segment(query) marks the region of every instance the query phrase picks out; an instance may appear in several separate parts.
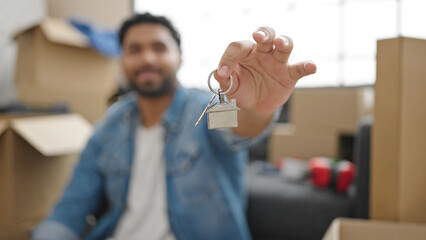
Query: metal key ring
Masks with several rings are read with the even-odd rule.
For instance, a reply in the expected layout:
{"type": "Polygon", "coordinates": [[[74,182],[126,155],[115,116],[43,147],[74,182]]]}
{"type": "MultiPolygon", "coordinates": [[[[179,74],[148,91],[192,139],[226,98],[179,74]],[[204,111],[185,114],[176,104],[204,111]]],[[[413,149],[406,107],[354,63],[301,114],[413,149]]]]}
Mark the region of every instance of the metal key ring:
{"type": "MultiPolygon", "coordinates": [[[[208,86],[210,90],[214,93],[216,93],[216,92],[211,86],[210,81],[212,76],[216,71],[217,70],[213,70],[210,74],[208,78],[208,86]]],[[[232,89],[233,83],[233,79],[231,74],[230,77],[230,83],[229,88],[225,91],[221,91],[221,94],[226,94],[232,89]]]]}

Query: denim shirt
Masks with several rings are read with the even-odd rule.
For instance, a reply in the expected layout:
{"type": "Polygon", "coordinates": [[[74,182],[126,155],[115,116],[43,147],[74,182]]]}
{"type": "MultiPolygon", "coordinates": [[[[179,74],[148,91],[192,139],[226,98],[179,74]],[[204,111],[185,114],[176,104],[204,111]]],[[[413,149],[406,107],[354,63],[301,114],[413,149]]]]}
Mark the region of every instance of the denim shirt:
{"type": "MultiPolygon", "coordinates": [[[[206,116],[196,128],[194,124],[212,95],[208,92],[195,89],[189,89],[179,86],[175,92],[172,103],[163,115],[162,124],[166,131],[164,156],[166,169],[166,187],[169,222],[176,239],[233,239],[251,239],[245,216],[246,198],[244,182],[244,170],[248,156],[247,147],[267,133],[271,126],[259,137],[252,139],[246,139],[234,134],[231,130],[208,130],[206,116]]],[[[95,131],[81,155],[73,176],[65,190],[62,197],[46,220],[37,226],[33,232],[32,238],[50,240],[58,239],[65,240],[79,239],[86,226],[86,217],[96,211],[104,195],[109,205],[108,210],[98,221],[86,239],[92,240],[103,239],[113,236],[114,230],[125,208],[134,151],[134,139],[136,128],[142,123],[137,104],[137,94],[131,93],[124,96],[108,110],[106,116],[98,123],[95,131]]]]}

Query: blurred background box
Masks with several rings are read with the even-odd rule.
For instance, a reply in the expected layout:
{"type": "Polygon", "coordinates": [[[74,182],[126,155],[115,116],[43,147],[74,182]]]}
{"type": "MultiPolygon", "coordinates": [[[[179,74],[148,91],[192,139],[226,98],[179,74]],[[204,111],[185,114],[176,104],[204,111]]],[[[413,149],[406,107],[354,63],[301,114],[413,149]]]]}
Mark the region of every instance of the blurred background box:
{"type": "Polygon", "coordinates": [[[371,194],[370,199],[370,215],[372,219],[411,222],[426,223],[426,146],[426,44],[426,40],[399,37],[391,39],[379,40],[377,44],[377,73],[374,121],[372,136],[371,194]]]}
{"type": "Polygon", "coordinates": [[[374,90],[370,87],[338,87],[334,88],[296,88],[292,96],[290,108],[290,123],[297,125],[329,126],[344,132],[352,134],[356,132],[359,119],[364,116],[371,114],[374,103],[374,90]]]}
{"type": "Polygon", "coordinates": [[[421,240],[426,239],[426,225],[422,224],[413,224],[366,220],[354,219],[336,218],[331,225],[322,239],[323,240],[399,240],[421,240]]]}
{"type": "Polygon", "coordinates": [[[74,17],[78,17],[94,21],[99,24],[103,26],[118,28],[125,19],[130,16],[133,10],[133,1],[129,0],[71,0],[47,0],[47,11],[49,16],[64,18],[74,17]]]}
{"type": "Polygon", "coordinates": [[[293,124],[279,123],[274,126],[269,138],[269,154],[268,152],[269,161],[274,163],[284,157],[289,157],[302,158],[306,159],[317,156],[323,156],[334,157],[338,156],[338,132],[332,128],[313,126],[297,126],[293,124]]]}
{"type": "Polygon", "coordinates": [[[29,240],[31,235],[31,232],[33,228],[38,222],[42,220],[42,218],[38,219],[37,219],[30,221],[23,222],[16,226],[10,227],[5,229],[1,228],[0,229],[0,240],[29,240]]]}
{"type": "Polygon", "coordinates": [[[37,116],[7,115],[0,115],[0,191],[1,195],[0,202],[0,233],[25,232],[39,220],[45,216],[59,196],[72,171],[78,155],[84,147],[92,131],[92,125],[79,114],[61,114],[59,115],[37,116]]]}
{"type": "Polygon", "coordinates": [[[353,149],[355,134],[360,119],[372,113],[374,102],[374,89],[371,87],[335,87],[333,88],[298,88],[294,91],[290,101],[289,110],[289,124],[277,124],[272,131],[269,139],[268,158],[270,162],[274,162],[283,157],[310,158],[320,156],[353,160],[353,149]]]}
{"type": "MultiPolygon", "coordinates": [[[[55,16],[65,20],[72,18],[86,22],[103,29],[117,30],[119,26],[124,19],[132,14],[133,10],[133,1],[125,0],[95,0],[85,1],[77,0],[73,1],[63,0],[20,0],[16,1],[3,1],[2,9],[0,18],[2,23],[1,27],[0,42],[0,63],[0,107],[6,106],[10,103],[16,101],[17,97],[14,84],[17,52],[17,43],[11,40],[17,31],[33,26],[43,21],[46,17],[55,16]]],[[[123,77],[119,72],[119,81],[123,77]]]]}
{"type": "Polygon", "coordinates": [[[108,100],[116,90],[118,86],[117,78],[119,70],[117,61],[103,56],[91,49],[85,36],[66,21],[58,18],[47,18],[37,25],[23,30],[16,35],[18,46],[18,55],[17,59],[15,81],[18,98],[21,102],[34,105],[47,105],[65,102],[70,105],[71,111],[79,113],[92,122],[101,118],[108,106],[108,100]]]}

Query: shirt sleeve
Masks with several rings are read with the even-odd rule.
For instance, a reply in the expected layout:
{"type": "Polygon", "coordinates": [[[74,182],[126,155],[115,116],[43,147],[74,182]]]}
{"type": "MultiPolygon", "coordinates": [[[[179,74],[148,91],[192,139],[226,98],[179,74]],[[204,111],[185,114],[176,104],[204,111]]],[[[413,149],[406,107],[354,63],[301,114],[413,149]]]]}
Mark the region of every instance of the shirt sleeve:
{"type": "Polygon", "coordinates": [[[61,200],[57,204],[48,218],[37,226],[32,233],[31,239],[37,240],[41,239],[46,240],[56,239],[71,240],[79,239],[79,236],[83,231],[86,226],[86,217],[95,212],[102,198],[103,184],[102,176],[97,167],[96,161],[99,151],[99,147],[93,136],[80,156],[80,160],[76,167],[72,178],[65,190],[61,200]]]}
{"type": "Polygon", "coordinates": [[[237,151],[244,148],[247,148],[253,145],[267,137],[268,137],[273,127],[278,120],[281,113],[281,108],[279,108],[274,114],[272,119],[267,128],[259,135],[253,138],[248,138],[242,137],[234,133],[231,128],[226,128],[214,130],[211,131],[211,136],[212,140],[218,143],[228,147],[232,151],[237,151]]]}
{"type": "Polygon", "coordinates": [[[46,220],[37,226],[35,230],[32,235],[31,239],[36,240],[53,240],[57,239],[72,240],[79,240],[79,237],[67,227],[59,222],[46,220]]]}

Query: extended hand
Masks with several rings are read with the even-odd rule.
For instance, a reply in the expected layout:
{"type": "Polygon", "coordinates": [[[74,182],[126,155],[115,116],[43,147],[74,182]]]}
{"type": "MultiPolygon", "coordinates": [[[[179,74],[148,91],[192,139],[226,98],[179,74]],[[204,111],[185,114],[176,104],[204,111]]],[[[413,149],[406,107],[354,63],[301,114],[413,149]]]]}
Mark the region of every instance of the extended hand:
{"type": "Polygon", "coordinates": [[[253,35],[253,39],[257,42],[248,41],[232,42],[227,48],[221,59],[218,69],[215,74],[215,78],[219,81],[223,90],[228,89],[229,83],[228,77],[232,74],[234,82],[231,91],[226,95],[229,99],[233,98],[237,99],[237,105],[243,109],[263,114],[271,114],[288,100],[298,80],[303,77],[316,72],[316,65],[310,61],[306,61],[294,64],[289,64],[288,59],[293,47],[293,42],[289,37],[283,36],[275,38],[275,33],[273,29],[268,27],[261,27],[253,35]]]}

